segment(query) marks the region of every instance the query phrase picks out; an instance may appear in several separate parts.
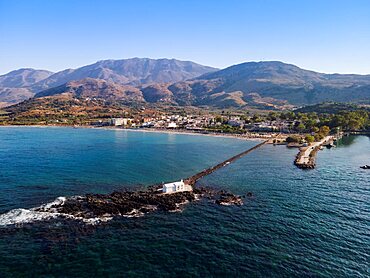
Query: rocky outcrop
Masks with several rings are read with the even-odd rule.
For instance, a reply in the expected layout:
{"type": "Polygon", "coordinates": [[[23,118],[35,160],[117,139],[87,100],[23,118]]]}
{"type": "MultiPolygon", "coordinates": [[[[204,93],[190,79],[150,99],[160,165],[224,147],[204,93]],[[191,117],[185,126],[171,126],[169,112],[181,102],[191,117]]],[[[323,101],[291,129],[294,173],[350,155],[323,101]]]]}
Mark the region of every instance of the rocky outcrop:
{"type": "Polygon", "coordinates": [[[224,192],[226,193],[221,193],[220,197],[216,200],[216,204],[229,206],[230,205],[239,205],[237,206],[243,205],[243,201],[241,196],[238,196],[230,193],[224,192]]]}
{"type": "Polygon", "coordinates": [[[63,202],[57,203],[51,206],[41,206],[35,210],[39,212],[52,212],[65,217],[69,218],[86,220],[93,219],[102,219],[117,216],[140,216],[147,213],[155,211],[166,211],[173,212],[182,210],[184,205],[204,197],[215,201],[215,203],[221,205],[243,205],[242,198],[226,191],[218,191],[208,188],[197,188],[192,191],[180,192],[169,194],[162,194],[160,190],[161,186],[150,186],[147,190],[133,191],[116,191],[110,194],[87,194],[84,196],[68,198],[63,202]]]}

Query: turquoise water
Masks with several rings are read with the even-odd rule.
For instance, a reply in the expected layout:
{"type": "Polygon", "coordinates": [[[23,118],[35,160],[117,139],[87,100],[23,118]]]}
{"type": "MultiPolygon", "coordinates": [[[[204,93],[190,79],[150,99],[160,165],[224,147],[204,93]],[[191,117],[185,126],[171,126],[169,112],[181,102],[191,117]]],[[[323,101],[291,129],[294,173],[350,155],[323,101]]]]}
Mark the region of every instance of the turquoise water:
{"type": "MultiPolygon", "coordinates": [[[[182,213],[153,213],[140,218],[120,218],[99,226],[88,226],[55,221],[34,223],[33,225],[17,228],[0,227],[0,277],[13,276],[92,276],[116,276],[153,277],[232,276],[283,277],[289,276],[330,277],[369,277],[370,270],[370,172],[358,167],[370,163],[370,141],[368,136],[345,137],[336,148],[319,152],[316,169],[308,171],[298,170],[292,163],[297,150],[284,147],[267,145],[203,179],[199,184],[230,190],[238,194],[253,192],[253,197],[246,199],[243,207],[220,207],[206,200],[188,205],[182,213]]],[[[69,196],[92,192],[106,193],[124,187],[136,188],[159,182],[175,180],[189,176],[258,143],[226,138],[87,129],[53,128],[8,128],[0,128],[0,214],[15,208],[30,208],[52,200],[59,196],[69,196]]]]}

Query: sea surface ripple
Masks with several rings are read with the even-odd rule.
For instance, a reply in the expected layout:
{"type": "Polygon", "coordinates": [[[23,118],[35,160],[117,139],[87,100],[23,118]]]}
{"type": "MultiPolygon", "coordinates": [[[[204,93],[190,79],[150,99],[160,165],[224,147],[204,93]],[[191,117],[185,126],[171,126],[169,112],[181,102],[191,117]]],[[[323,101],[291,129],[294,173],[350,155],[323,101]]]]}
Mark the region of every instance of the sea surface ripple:
{"type": "MultiPolygon", "coordinates": [[[[84,225],[72,219],[59,220],[54,218],[15,226],[4,225],[0,227],[0,277],[28,276],[83,277],[94,275],[98,276],[171,277],[213,276],[226,277],[234,275],[238,277],[370,277],[370,171],[359,169],[361,165],[370,164],[370,139],[365,136],[344,137],[334,149],[319,151],[316,169],[305,171],[296,168],[292,163],[297,150],[279,146],[267,145],[199,181],[199,185],[225,189],[237,194],[254,193],[241,207],[221,207],[206,200],[189,204],[181,213],[158,212],[138,218],[115,218],[100,225],[84,225]]],[[[94,193],[107,193],[124,188],[142,188],[158,182],[176,180],[193,174],[257,144],[257,142],[224,138],[90,129],[2,127],[0,131],[0,216],[18,209],[28,210],[53,201],[60,196],[66,197],[94,193]]]]}

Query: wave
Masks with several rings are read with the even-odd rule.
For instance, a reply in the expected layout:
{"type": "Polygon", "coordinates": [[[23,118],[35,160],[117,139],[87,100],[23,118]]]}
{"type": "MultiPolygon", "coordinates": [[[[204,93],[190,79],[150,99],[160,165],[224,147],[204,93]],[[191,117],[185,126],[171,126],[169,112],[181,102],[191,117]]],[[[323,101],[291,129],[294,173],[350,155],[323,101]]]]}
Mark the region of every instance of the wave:
{"type": "Polygon", "coordinates": [[[148,190],[149,191],[128,192],[130,191],[118,192],[114,192],[110,194],[88,194],[84,196],[64,197],[58,197],[53,201],[34,208],[26,209],[22,208],[14,209],[6,213],[0,215],[0,227],[9,226],[21,226],[24,224],[55,219],[67,219],[76,220],[87,224],[94,225],[109,221],[115,216],[126,217],[139,217],[157,210],[161,210],[171,212],[181,212],[186,204],[190,202],[199,200],[202,194],[195,194],[189,191],[172,194],[161,194],[148,190]]]}
{"type": "MultiPolygon", "coordinates": [[[[111,220],[112,218],[111,216],[99,217],[88,218],[80,217],[64,213],[57,212],[56,206],[63,206],[67,199],[66,197],[57,197],[54,201],[47,203],[35,208],[27,209],[20,208],[11,210],[8,212],[0,215],[0,227],[16,225],[15,226],[41,221],[45,221],[58,218],[69,219],[81,221],[87,224],[94,225],[111,220]]],[[[71,198],[80,198],[78,196],[71,198]]]]}

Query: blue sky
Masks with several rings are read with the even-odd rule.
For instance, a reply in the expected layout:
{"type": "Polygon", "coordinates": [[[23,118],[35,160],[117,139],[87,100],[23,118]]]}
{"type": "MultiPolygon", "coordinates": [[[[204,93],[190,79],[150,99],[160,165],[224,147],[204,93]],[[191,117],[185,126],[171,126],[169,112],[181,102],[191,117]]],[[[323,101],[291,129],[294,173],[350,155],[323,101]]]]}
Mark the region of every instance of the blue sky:
{"type": "Polygon", "coordinates": [[[285,0],[224,0],[95,0],[0,0],[0,75],[17,68],[28,67],[57,71],[62,69],[78,67],[105,59],[118,59],[134,57],[171,58],[194,61],[203,64],[222,68],[230,65],[248,61],[277,60],[298,65],[303,68],[324,72],[355,73],[370,74],[370,1],[364,0],[333,1],[329,0],[285,0]]]}

